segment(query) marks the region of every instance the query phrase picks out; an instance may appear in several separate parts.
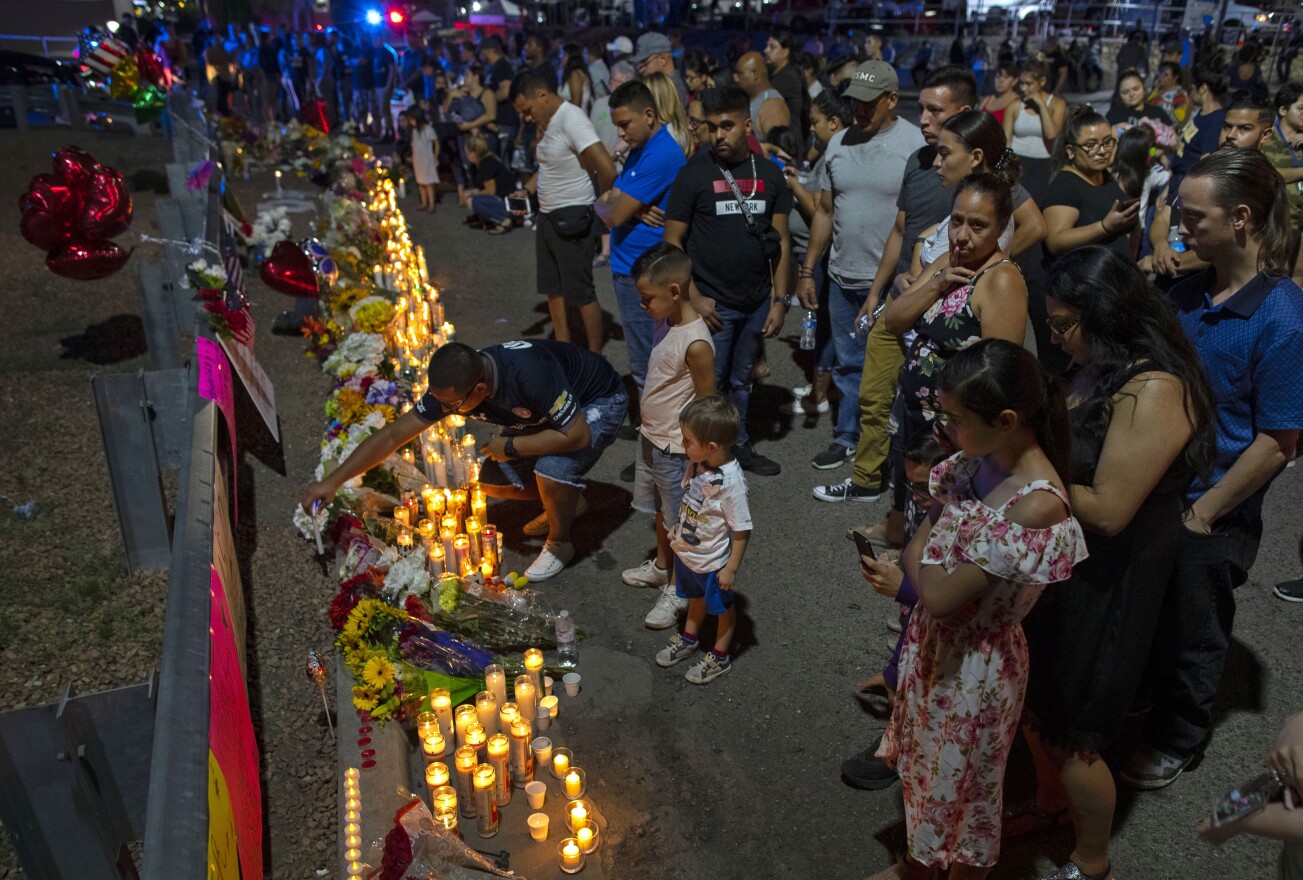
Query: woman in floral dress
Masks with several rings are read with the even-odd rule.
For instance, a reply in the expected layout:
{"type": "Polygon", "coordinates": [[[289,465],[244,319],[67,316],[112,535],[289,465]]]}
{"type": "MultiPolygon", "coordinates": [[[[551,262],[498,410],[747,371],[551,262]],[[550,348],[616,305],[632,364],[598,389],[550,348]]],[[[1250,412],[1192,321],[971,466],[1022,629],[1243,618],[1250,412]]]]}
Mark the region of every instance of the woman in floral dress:
{"type": "Polygon", "coordinates": [[[950,356],[984,339],[1001,338],[1021,345],[1027,334],[1027,289],[1017,266],[1000,247],[999,240],[1012,216],[1012,193],[1006,179],[986,173],[967,176],[957,187],[949,223],[949,251],[925,267],[918,281],[887,306],[882,316],[888,330],[901,335],[912,333],[905,362],[899,373],[897,402],[893,407],[895,445],[893,452],[934,418],[939,409],[935,387],[938,370],[950,356]]]}
{"type": "Polygon", "coordinates": [[[929,876],[931,870],[949,868],[951,880],[983,879],[998,859],[1003,779],[1009,751],[1018,726],[1028,674],[1027,647],[1020,623],[1047,584],[1069,579],[1073,565],[1086,557],[1085,544],[1063,488],[1071,440],[1063,398],[1029,352],[1005,340],[985,340],[953,356],[940,373],[938,395],[946,431],[961,452],[934,468],[931,479],[932,509],[901,560],[921,599],[908,626],[900,669],[900,689],[878,754],[898,771],[902,784],[909,844],[907,859],[874,879],[929,876]]]}

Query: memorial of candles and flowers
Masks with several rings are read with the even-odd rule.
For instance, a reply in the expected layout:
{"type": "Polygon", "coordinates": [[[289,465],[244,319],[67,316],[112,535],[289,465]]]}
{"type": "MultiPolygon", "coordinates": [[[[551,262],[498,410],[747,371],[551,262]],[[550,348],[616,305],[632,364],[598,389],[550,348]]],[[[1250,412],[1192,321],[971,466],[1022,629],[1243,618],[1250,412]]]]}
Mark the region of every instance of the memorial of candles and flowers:
{"type": "MultiPolygon", "coordinates": [[[[508,822],[531,847],[549,848],[550,876],[580,872],[601,842],[604,819],[590,798],[579,758],[544,734],[558,717],[562,698],[579,693],[579,674],[558,663],[548,664],[544,651],[555,647],[555,616],[540,593],[503,565],[503,536],[489,518],[486,494],[479,486],[480,445],[463,418],[454,415],[431,427],[383,464],[344,486],[332,504],[311,514],[295,507],[294,524],[322,555],[332,551],[339,587],[327,609],[340,662],[338,687],[349,687],[362,745],[377,731],[399,724],[407,737],[410,759],[425,762],[423,791],[370,790],[366,783],[378,760],[374,749],[359,749],[357,762],[341,768],[342,877],[407,877],[522,876],[480,850],[508,822]],[[393,816],[384,837],[366,835],[368,810],[393,816]],[[557,823],[542,809],[549,798],[562,805],[557,823]]],[[[263,279],[290,294],[303,292],[281,284],[301,258],[316,276],[319,306],[304,327],[308,353],[336,383],[324,405],[326,424],[316,478],[331,472],[370,434],[402,415],[424,391],[425,368],[434,350],[454,338],[455,328],[429,275],[426,252],[413,243],[385,165],[348,135],[332,137],[297,124],[261,139],[237,128],[223,128],[223,153],[238,173],[262,162],[322,184],[316,235],[287,250],[282,211],[272,203],[251,220],[256,254],[280,261],[263,279]]]]}

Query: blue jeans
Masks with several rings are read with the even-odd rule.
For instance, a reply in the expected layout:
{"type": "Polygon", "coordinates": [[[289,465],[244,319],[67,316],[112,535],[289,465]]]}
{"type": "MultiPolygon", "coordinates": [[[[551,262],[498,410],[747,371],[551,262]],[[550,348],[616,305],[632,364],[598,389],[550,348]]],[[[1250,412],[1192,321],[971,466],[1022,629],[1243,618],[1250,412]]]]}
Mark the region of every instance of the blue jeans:
{"type": "Polygon", "coordinates": [[[748,444],[747,419],[751,389],[751,373],[761,351],[763,328],[771,306],[771,299],[767,296],[749,310],[741,310],[717,303],[715,307],[723,325],[714,333],[716,386],[718,393],[726,396],[738,410],[740,423],[737,444],[741,446],[748,444]]]}
{"type": "Polygon", "coordinates": [[[655,323],[652,318],[642,309],[634,277],[613,272],[612,279],[633,379],[640,392],[643,388],[653,341],[655,323]]]}
{"type": "MultiPolygon", "coordinates": [[[[828,310],[828,278],[826,272],[828,256],[827,253],[814,268],[814,280],[819,308],[816,313],[815,347],[813,351],[813,372],[831,372],[834,364],[834,355],[832,346],[830,320],[828,310]]],[[[793,264],[799,266],[803,264],[806,255],[804,251],[794,251],[792,256],[793,264]]],[[[804,309],[798,306],[800,313],[804,315],[804,309]]]]}
{"type": "Polygon", "coordinates": [[[868,288],[845,288],[830,276],[828,282],[828,311],[831,329],[834,358],[832,380],[841,395],[836,415],[833,442],[852,450],[857,449],[860,433],[860,416],[857,404],[867,342],[863,335],[854,335],[856,316],[867,299],[868,288]]]}
{"type": "Polygon", "coordinates": [[[503,196],[491,195],[472,195],[471,200],[472,213],[492,222],[499,223],[507,219],[508,215],[503,196]]]}
{"type": "Polygon", "coordinates": [[[520,457],[500,462],[491,459],[485,460],[480,475],[480,482],[485,485],[500,487],[510,485],[520,490],[533,482],[536,476],[581,489],[585,488],[583,478],[614,440],[616,432],[627,416],[628,395],[622,390],[613,395],[596,399],[581,406],[591,437],[588,446],[575,452],[550,454],[534,457],[520,457]]]}

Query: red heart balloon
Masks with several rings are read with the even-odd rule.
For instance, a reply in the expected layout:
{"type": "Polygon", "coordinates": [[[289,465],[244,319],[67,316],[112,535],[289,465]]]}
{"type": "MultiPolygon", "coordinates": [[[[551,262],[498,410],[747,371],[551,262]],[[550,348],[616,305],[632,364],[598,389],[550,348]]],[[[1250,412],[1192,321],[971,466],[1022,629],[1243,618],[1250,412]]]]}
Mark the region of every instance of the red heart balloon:
{"type": "Polygon", "coordinates": [[[301,248],[289,241],[281,241],[274,246],[272,252],[260,265],[259,270],[260,276],[267,285],[278,291],[291,296],[314,298],[318,296],[317,277],[311,258],[305,254],[301,248]]]}
{"type": "Polygon", "coordinates": [[[149,51],[146,47],[142,46],[136,50],[134,57],[141,79],[149,84],[159,87],[165,87],[165,74],[163,64],[159,56],[149,51]]]}
{"type": "Polygon", "coordinates": [[[52,174],[41,174],[33,178],[26,193],[20,197],[20,230],[24,238],[41,249],[46,250],[65,241],[75,233],[82,202],[80,193],[69,187],[58,177],[52,174]]]}
{"type": "Polygon", "coordinates": [[[120,234],[129,228],[132,218],[132,200],[125,181],[121,173],[114,169],[96,164],[90,183],[85,190],[83,207],[80,216],[80,230],[85,237],[91,239],[107,238],[120,234]]]}
{"type": "Polygon", "coordinates": [[[96,162],[90,154],[73,145],[57,151],[53,154],[53,162],[55,174],[64,182],[75,189],[80,190],[90,183],[96,162]]]}
{"type": "Polygon", "coordinates": [[[130,253],[109,240],[85,240],[75,238],[50,250],[47,256],[47,265],[55,274],[76,280],[93,280],[105,277],[119,271],[130,257],[130,253]]]}

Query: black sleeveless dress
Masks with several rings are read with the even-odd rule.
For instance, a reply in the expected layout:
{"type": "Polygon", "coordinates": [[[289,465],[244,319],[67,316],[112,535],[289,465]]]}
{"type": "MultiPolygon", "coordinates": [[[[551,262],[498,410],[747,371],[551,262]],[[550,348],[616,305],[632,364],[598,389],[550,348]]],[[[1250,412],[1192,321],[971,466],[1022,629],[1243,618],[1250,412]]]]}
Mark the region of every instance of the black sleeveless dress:
{"type": "MultiPolygon", "coordinates": [[[[1026,718],[1048,744],[1091,761],[1116,738],[1139,687],[1159,621],[1167,584],[1176,561],[1182,524],[1182,498],[1193,476],[1182,455],[1177,458],[1127,526],[1113,538],[1086,530],[1089,557],[1074,568],[1071,579],[1048,587],[1023,624],[1029,648],[1030,675],[1025,701],[1026,718]]],[[[1079,408],[1071,411],[1073,484],[1092,485],[1109,424],[1101,418],[1087,424],[1079,408]]],[[[1136,374],[1153,368],[1143,364],[1122,379],[1119,389],[1136,374]]]]}

